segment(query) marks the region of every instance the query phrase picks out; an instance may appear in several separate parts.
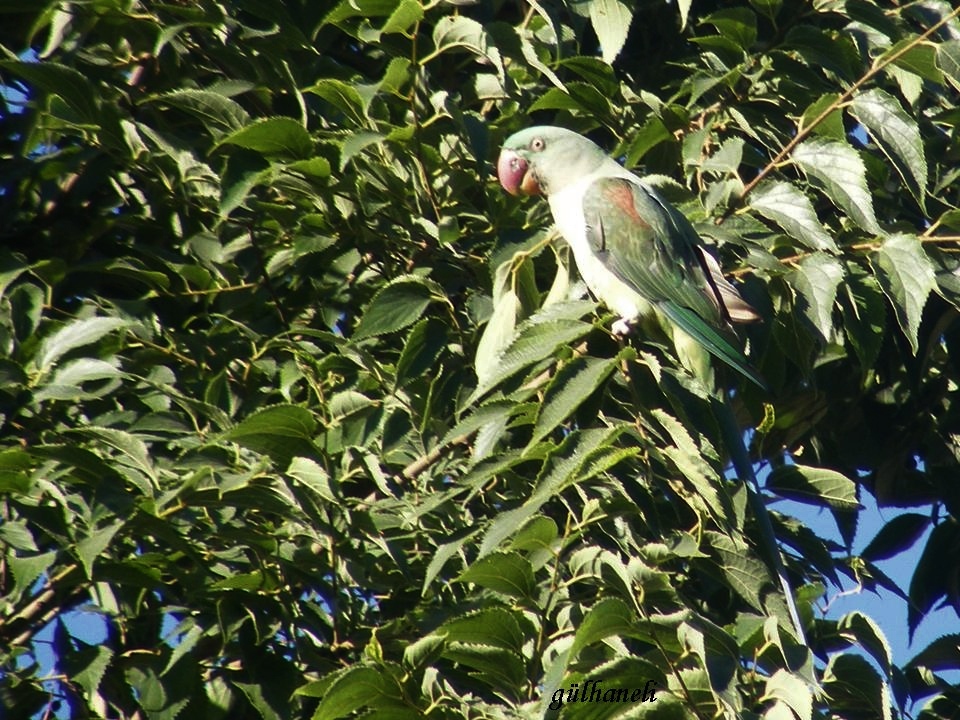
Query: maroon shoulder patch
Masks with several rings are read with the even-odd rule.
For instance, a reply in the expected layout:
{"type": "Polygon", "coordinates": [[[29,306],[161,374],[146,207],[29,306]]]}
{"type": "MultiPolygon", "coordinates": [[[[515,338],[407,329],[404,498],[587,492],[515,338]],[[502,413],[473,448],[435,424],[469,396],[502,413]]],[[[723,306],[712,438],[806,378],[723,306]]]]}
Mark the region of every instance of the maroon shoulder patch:
{"type": "Polygon", "coordinates": [[[637,211],[634,200],[633,189],[628,181],[619,179],[606,182],[603,190],[605,199],[621,211],[634,222],[645,226],[649,226],[639,214],[637,211]]]}

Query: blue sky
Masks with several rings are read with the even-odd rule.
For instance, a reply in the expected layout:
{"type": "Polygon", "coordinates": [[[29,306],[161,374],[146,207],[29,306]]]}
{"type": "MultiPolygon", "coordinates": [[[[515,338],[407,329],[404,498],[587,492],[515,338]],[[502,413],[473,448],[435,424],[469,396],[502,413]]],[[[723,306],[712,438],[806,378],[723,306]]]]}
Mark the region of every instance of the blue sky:
{"type": "MultiPolygon", "coordinates": [[[[944,607],[932,611],[922,619],[911,641],[909,637],[907,621],[908,605],[903,599],[881,588],[878,593],[858,589],[851,581],[842,589],[830,586],[818,605],[828,619],[838,619],[851,612],[858,611],[872,618],[884,634],[889,644],[895,665],[903,666],[936,639],[946,634],[960,632],[960,621],[952,607],[944,607]]],[[[861,492],[860,502],[863,506],[853,547],[853,555],[858,555],[886,523],[904,512],[925,512],[925,508],[879,508],[872,494],[861,492]]],[[[776,504],[777,511],[794,516],[810,528],[819,536],[844,544],[831,512],[787,500],[776,504]]],[[[877,567],[906,592],[916,566],[916,559],[925,546],[931,530],[927,530],[910,549],[891,558],[876,562],[877,567]]],[[[938,673],[941,677],[960,685],[960,671],[938,673]]],[[[909,709],[915,712],[924,706],[924,701],[909,709]]]]}

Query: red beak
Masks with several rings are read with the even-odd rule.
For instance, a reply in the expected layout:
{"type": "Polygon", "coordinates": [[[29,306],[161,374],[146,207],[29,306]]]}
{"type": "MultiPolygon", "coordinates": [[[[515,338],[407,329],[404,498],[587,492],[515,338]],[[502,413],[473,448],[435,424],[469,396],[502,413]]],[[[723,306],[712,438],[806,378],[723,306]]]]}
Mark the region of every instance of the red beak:
{"type": "Polygon", "coordinates": [[[521,194],[532,195],[540,194],[541,190],[526,160],[514,151],[505,149],[501,151],[497,166],[497,173],[500,183],[505,190],[512,195],[517,195],[521,194]]]}

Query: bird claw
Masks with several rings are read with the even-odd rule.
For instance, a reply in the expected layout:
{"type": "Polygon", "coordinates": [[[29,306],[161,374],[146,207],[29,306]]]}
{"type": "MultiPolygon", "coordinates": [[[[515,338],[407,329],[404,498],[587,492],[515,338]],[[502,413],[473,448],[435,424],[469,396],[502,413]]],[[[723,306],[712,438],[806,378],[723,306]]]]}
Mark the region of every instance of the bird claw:
{"type": "Polygon", "coordinates": [[[618,319],[612,324],[611,329],[612,333],[617,336],[626,336],[630,334],[632,330],[632,326],[629,320],[625,318],[618,319]]]}

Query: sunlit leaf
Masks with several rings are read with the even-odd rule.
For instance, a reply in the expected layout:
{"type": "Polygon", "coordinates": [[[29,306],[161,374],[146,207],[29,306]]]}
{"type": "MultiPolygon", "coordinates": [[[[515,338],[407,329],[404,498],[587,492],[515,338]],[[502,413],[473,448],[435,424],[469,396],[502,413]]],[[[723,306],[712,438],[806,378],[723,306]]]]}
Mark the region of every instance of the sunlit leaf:
{"type": "Polygon", "coordinates": [[[788,464],[774,469],[767,482],[768,487],[776,493],[807,504],[830,507],[839,510],[856,510],[859,506],[855,483],[841,473],[825,468],[788,464]]]}
{"type": "Polygon", "coordinates": [[[776,181],[763,184],[750,195],[750,206],[763,216],[776,223],[788,234],[812,249],[819,250],[837,251],[836,243],[825,230],[815,212],[810,199],[790,183],[776,181]]]}
{"type": "Polygon", "coordinates": [[[619,54],[625,43],[632,20],[632,13],[629,7],[618,0],[593,0],[589,5],[590,19],[599,41],[602,53],[603,60],[608,63],[612,63],[619,54]]]}
{"type": "Polygon", "coordinates": [[[867,187],[864,163],[852,148],[843,143],[816,138],[803,142],[794,150],[792,158],[804,171],[813,183],[824,191],[834,204],[865,230],[878,235],[881,231],[875,217],[872,198],[867,187]]]}
{"type": "Polygon", "coordinates": [[[884,292],[892,305],[901,328],[915,354],[918,349],[918,335],[923,309],[930,293],[937,285],[932,263],[915,235],[897,234],[888,238],[870,258],[870,263],[884,292]]]}
{"type": "Polygon", "coordinates": [[[231,144],[268,155],[277,155],[293,159],[309,157],[312,147],[312,140],[301,124],[291,118],[273,117],[258,120],[220,139],[218,145],[231,144]]]}
{"type": "Polygon", "coordinates": [[[397,331],[409,326],[421,318],[423,312],[435,298],[435,288],[421,278],[412,276],[397,279],[382,289],[375,297],[364,313],[353,338],[357,340],[397,331]]]}
{"type": "Polygon", "coordinates": [[[838,288],[844,277],[844,270],[839,260],[823,253],[815,253],[803,259],[798,265],[797,270],[792,273],[792,282],[799,295],[799,307],[806,317],[817,330],[825,343],[833,336],[833,314],[838,288]]]}
{"type": "Polygon", "coordinates": [[[927,166],[918,125],[902,108],[897,100],[878,87],[854,97],[852,108],[856,115],[890,160],[925,213],[925,192],[927,176],[927,166]]]}

